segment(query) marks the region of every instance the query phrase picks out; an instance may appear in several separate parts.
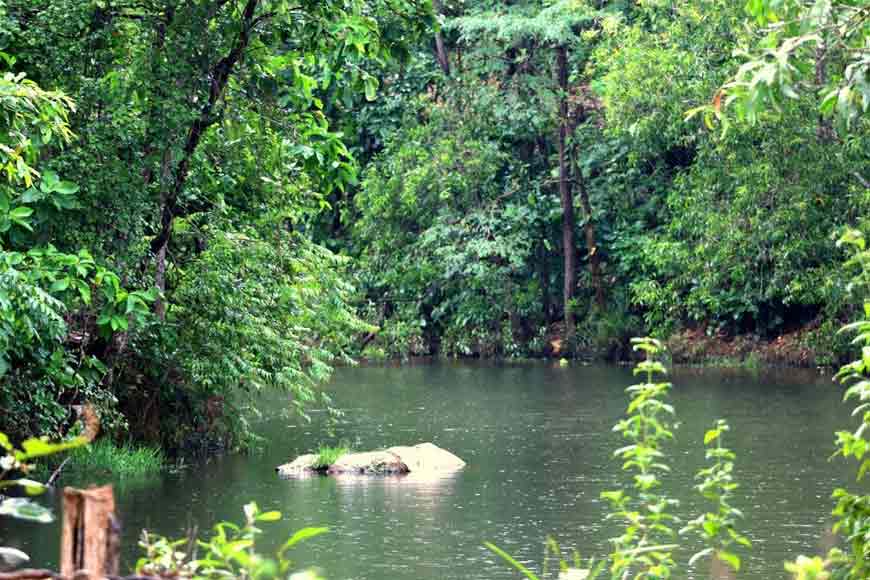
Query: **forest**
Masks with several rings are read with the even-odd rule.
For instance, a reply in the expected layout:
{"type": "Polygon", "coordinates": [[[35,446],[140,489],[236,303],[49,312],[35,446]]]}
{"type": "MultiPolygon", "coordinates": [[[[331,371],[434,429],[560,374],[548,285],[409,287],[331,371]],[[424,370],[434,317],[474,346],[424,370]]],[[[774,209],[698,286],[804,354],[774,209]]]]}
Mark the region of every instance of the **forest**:
{"type": "Polygon", "coordinates": [[[843,227],[865,228],[870,176],[867,7],[860,1],[716,1],[405,2],[155,1],[7,0],[2,7],[3,94],[2,277],[0,344],[2,430],[15,436],[62,435],[69,426],[71,405],[95,404],[107,431],[176,447],[219,431],[240,444],[245,420],[223,409],[245,404],[243,395],[273,388],[289,392],[299,410],[330,401],[318,387],[336,363],[407,356],[627,358],[629,337],[647,335],[667,339],[675,361],[727,356],[783,364],[833,364],[845,360],[848,342],[835,332],[854,310],[843,253],[832,241],[843,227]]]}
{"type": "MultiPolygon", "coordinates": [[[[860,267],[870,219],[870,4],[857,0],[1,0],[0,10],[0,289],[0,431],[13,440],[68,437],[84,404],[96,410],[104,437],[156,446],[170,455],[254,449],[257,397],[266,392],[283,392],[300,418],[323,408],[337,421],[343,413],[324,386],[336,368],[362,361],[406,361],[415,357],[637,362],[631,337],[652,336],[669,363],[832,367],[854,359],[856,344],[839,327],[864,315],[860,267]]],[[[861,432],[845,452],[863,458],[861,432]]]]}

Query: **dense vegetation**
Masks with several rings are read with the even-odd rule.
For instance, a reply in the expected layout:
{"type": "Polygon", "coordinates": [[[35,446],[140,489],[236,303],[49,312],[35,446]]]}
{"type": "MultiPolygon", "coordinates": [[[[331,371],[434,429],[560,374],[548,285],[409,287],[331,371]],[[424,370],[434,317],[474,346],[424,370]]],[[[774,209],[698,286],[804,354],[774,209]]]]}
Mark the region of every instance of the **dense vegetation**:
{"type": "Polygon", "coordinates": [[[0,4],[2,167],[7,178],[0,187],[0,428],[17,440],[36,434],[63,436],[74,421],[73,407],[90,401],[99,411],[104,432],[176,447],[251,443],[246,424],[255,394],[273,387],[287,392],[301,414],[314,400],[329,406],[328,395],[317,388],[335,363],[353,358],[421,354],[500,356],[628,356],[630,335],[782,341],[827,363],[846,354],[847,344],[833,332],[853,311],[832,233],[846,225],[866,230],[870,160],[867,5],[861,1],[728,0],[372,1],[195,0],[7,0],[0,4]]]}

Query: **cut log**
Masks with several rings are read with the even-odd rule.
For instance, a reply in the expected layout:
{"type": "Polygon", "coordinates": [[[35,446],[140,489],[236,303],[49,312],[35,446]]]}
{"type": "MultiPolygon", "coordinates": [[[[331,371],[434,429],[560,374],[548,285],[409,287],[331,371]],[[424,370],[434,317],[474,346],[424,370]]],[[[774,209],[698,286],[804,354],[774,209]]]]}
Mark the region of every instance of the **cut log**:
{"type": "Polygon", "coordinates": [[[62,537],[61,542],[61,575],[69,578],[80,577],[96,580],[118,574],[120,539],[118,520],[115,515],[115,503],[111,485],[83,490],[64,488],[62,537]]]}

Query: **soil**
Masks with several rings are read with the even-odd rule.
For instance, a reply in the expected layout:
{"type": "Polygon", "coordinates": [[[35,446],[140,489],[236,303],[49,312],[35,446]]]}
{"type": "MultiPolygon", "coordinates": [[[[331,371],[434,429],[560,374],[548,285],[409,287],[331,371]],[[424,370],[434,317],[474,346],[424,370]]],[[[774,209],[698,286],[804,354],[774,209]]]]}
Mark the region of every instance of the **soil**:
{"type": "Polygon", "coordinates": [[[666,341],[668,349],[674,363],[689,364],[708,364],[712,363],[735,364],[751,364],[806,367],[816,366],[816,355],[808,345],[807,336],[813,329],[806,327],[781,335],[771,340],[765,340],[753,335],[730,336],[722,334],[709,335],[701,328],[682,331],[672,336],[666,341]]]}
{"type": "MultiPolygon", "coordinates": [[[[722,333],[708,334],[704,328],[685,329],[673,335],[665,341],[672,362],[678,364],[735,366],[748,365],[804,367],[817,367],[817,358],[808,339],[815,328],[811,325],[778,335],[772,339],[765,339],[755,335],[729,335],[722,333]]],[[[636,359],[629,344],[621,344],[622,340],[614,339],[607,344],[604,352],[600,349],[594,349],[589,345],[577,344],[578,358],[603,359],[618,362],[629,362],[636,359]]],[[[552,358],[571,357],[563,336],[564,326],[555,323],[549,330],[546,341],[543,356],[552,358]]]]}

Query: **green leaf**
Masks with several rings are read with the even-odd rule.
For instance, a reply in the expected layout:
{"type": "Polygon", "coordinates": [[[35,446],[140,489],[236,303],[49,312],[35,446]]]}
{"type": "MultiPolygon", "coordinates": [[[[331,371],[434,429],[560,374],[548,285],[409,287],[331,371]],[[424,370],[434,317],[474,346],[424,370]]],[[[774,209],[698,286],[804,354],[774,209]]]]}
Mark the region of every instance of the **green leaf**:
{"type": "Polygon", "coordinates": [[[29,217],[33,214],[33,209],[29,207],[25,206],[18,206],[10,211],[9,214],[10,218],[16,220],[22,220],[29,217]]]}
{"type": "Polygon", "coordinates": [[[368,101],[375,101],[377,94],[376,96],[377,89],[379,84],[377,78],[369,76],[365,79],[364,83],[365,89],[365,96],[368,101]]]}
{"type": "Polygon", "coordinates": [[[4,487],[11,486],[22,487],[28,495],[33,496],[39,495],[45,492],[47,486],[40,482],[24,478],[22,479],[10,480],[1,482],[4,487]]]}
{"type": "Polygon", "coordinates": [[[499,556],[522,574],[529,580],[540,580],[539,577],[526,567],[500,548],[489,542],[483,542],[485,547],[499,556]]]}
{"type": "Polygon", "coordinates": [[[300,542],[323,534],[330,530],[326,527],[306,527],[295,532],[292,537],[287,540],[280,550],[282,554],[287,550],[291,548],[300,542]]]}
{"type": "Polygon", "coordinates": [[[92,299],[92,295],[90,287],[85,283],[79,283],[76,284],[79,294],[85,304],[90,304],[92,299]]]}
{"type": "Polygon", "coordinates": [[[70,277],[66,277],[56,281],[51,285],[50,292],[54,293],[57,292],[63,292],[69,287],[70,283],[70,277]]]}
{"type": "Polygon", "coordinates": [[[692,556],[688,562],[689,566],[694,566],[695,563],[700,559],[713,553],[715,549],[711,548],[706,548],[696,553],[692,556]]]}
{"type": "Polygon", "coordinates": [[[711,429],[706,432],[704,438],[704,444],[707,445],[713,441],[719,438],[721,433],[719,429],[711,429]]]}
{"type": "Polygon", "coordinates": [[[720,560],[727,564],[736,572],[740,570],[741,562],[740,558],[735,554],[724,550],[720,550],[715,554],[720,560]]]}
{"type": "Polygon", "coordinates": [[[281,519],[281,513],[278,511],[270,511],[257,515],[256,521],[262,521],[266,522],[277,521],[281,519]]]}
{"type": "Polygon", "coordinates": [[[0,432],[0,447],[8,451],[12,451],[13,447],[8,437],[5,433],[0,432]]]}
{"type": "Polygon", "coordinates": [[[44,456],[55,454],[67,450],[87,445],[88,441],[83,437],[79,437],[70,441],[61,443],[52,443],[40,438],[32,438],[25,440],[22,444],[22,450],[15,453],[16,459],[21,462],[44,456]]]}
{"type": "Polygon", "coordinates": [[[23,193],[19,199],[20,202],[28,204],[33,203],[39,201],[44,198],[44,194],[36,188],[29,188],[23,193]]]}
{"type": "Polygon", "coordinates": [[[70,195],[78,192],[79,188],[76,184],[68,181],[61,181],[55,186],[54,191],[61,194],[66,195],[70,195]]]}

